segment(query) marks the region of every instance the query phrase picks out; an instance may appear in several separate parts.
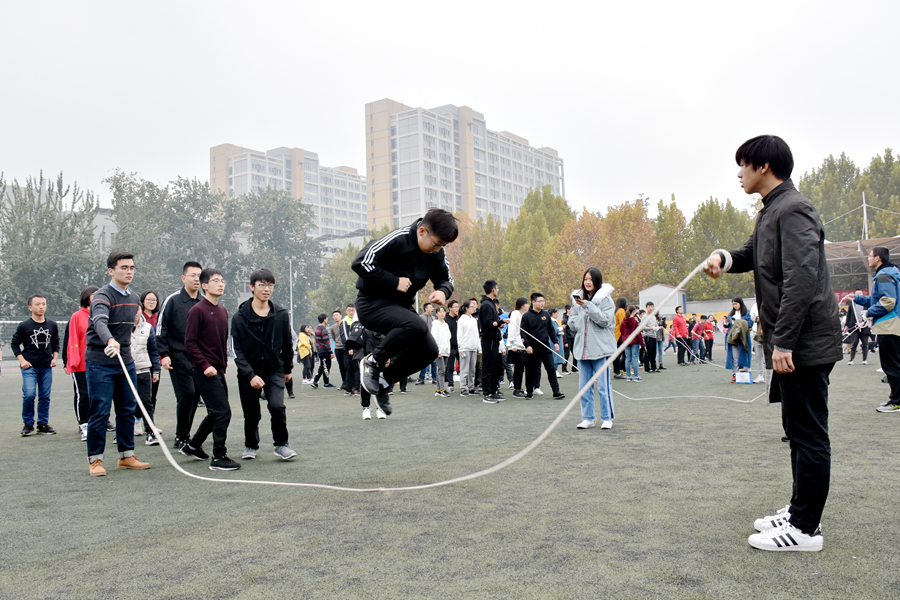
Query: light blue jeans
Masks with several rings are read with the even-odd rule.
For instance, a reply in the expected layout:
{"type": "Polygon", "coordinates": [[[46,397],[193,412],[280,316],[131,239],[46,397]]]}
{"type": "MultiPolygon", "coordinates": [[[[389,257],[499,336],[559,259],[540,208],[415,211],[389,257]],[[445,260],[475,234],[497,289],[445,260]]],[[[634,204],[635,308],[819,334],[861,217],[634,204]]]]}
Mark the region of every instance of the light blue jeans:
{"type": "Polygon", "coordinates": [[[657,340],[657,359],[658,367],[663,367],[663,359],[665,340],[657,340]]]}
{"type": "MultiPolygon", "coordinates": [[[[591,360],[583,359],[578,361],[579,388],[583,388],[596,372],[602,370],[602,374],[598,378],[595,384],[598,390],[601,420],[611,420],[615,418],[614,411],[610,373],[605,367],[607,358],[591,360]]],[[[595,420],[595,412],[594,387],[593,385],[581,396],[582,419],[587,420],[595,420]]]]}
{"type": "Polygon", "coordinates": [[[625,350],[625,375],[630,378],[635,378],[639,377],[639,373],[638,369],[640,354],[640,344],[630,344],[625,350]]]}

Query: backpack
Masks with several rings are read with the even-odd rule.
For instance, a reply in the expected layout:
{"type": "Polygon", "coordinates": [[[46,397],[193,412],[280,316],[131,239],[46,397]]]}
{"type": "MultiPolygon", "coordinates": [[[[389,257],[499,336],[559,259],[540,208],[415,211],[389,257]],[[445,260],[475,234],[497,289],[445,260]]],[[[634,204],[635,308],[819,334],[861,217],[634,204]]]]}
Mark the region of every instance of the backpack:
{"type": "Polygon", "coordinates": [[[366,340],[365,335],[365,329],[359,321],[355,321],[350,326],[349,330],[346,335],[346,339],[344,345],[346,349],[355,350],[360,349],[365,347],[366,340]]]}

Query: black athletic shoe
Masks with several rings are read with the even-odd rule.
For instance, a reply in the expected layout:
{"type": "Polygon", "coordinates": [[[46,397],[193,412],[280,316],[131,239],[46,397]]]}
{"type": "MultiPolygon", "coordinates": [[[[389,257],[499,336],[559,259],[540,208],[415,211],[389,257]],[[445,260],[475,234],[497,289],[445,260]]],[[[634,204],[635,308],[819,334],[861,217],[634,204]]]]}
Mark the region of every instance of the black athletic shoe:
{"type": "Polygon", "coordinates": [[[557,392],[553,394],[553,399],[564,399],[566,395],[560,392],[557,392]]]}
{"type": "Polygon", "coordinates": [[[383,390],[378,392],[376,396],[378,404],[385,414],[386,415],[392,415],[392,408],[388,394],[386,390],[383,390]]]}
{"type": "Polygon", "coordinates": [[[524,391],[520,390],[516,390],[515,392],[514,390],[513,397],[516,398],[527,398],[527,397],[524,391]]]}
{"type": "Polygon", "coordinates": [[[108,420],[107,423],[107,427],[106,425],[107,432],[112,432],[116,430],[115,426],[112,422],[108,420]]]}
{"type": "Polygon", "coordinates": [[[790,438],[787,436],[782,436],[781,439],[782,442],[790,442],[790,438]]]}
{"type": "Polygon", "coordinates": [[[376,363],[373,355],[369,354],[362,362],[360,373],[360,382],[362,387],[371,394],[378,394],[381,386],[379,382],[380,372],[380,368],[376,363]]]}
{"type": "Polygon", "coordinates": [[[228,471],[237,470],[241,468],[240,464],[232,460],[226,456],[215,458],[211,461],[209,468],[211,470],[217,470],[228,471]]]}
{"type": "Polygon", "coordinates": [[[179,450],[182,455],[188,456],[196,460],[200,461],[209,460],[209,455],[203,451],[202,447],[194,448],[185,442],[179,450]]]}
{"type": "Polygon", "coordinates": [[[667,368],[662,366],[660,366],[657,370],[657,371],[666,370],[667,370],[667,368]]]}
{"type": "Polygon", "coordinates": [[[500,401],[491,395],[485,395],[483,398],[483,403],[494,404],[496,404],[500,401]]]}
{"type": "Polygon", "coordinates": [[[28,436],[33,435],[35,431],[34,429],[34,425],[28,424],[24,424],[23,428],[21,431],[21,436],[25,437],[28,436]]]}
{"type": "Polygon", "coordinates": [[[324,389],[333,389],[337,387],[332,384],[328,383],[323,386],[324,389]]]}
{"type": "Polygon", "coordinates": [[[37,433],[45,435],[53,435],[57,433],[55,429],[54,429],[48,424],[37,424],[37,433]]]}
{"type": "MultiPolygon", "coordinates": [[[[320,386],[316,383],[314,382],[309,385],[314,389],[318,389],[319,387],[320,386]]],[[[293,394],[289,397],[293,398],[293,394]]]]}
{"type": "Polygon", "coordinates": [[[417,380],[415,384],[415,385],[419,386],[421,385],[425,385],[425,384],[424,380],[417,380]]]}
{"type": "Polygon", "coordinates": [[[186,444],[186,440],[183,440],[176,437],[173,443],[173,449],[177,451],[180,451],[182,447],[186,444]]]}

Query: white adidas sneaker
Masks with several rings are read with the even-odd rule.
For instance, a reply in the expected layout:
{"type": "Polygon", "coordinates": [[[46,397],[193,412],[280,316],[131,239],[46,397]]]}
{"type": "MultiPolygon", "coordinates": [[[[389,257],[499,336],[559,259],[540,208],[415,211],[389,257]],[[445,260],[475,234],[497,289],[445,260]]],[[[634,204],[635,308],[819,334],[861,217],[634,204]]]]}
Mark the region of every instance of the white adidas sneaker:
{"type": "Polygon", "coordinates": [[[760,519],[756,519],[754,523],[754,527],[757,531],[764,532],[774,528],[780,527],[789,522],[790,514],[790,505],[786,505],[786,506],[778,510],[775,515],[767,516],[760,519]]]}
{"type": "Polygon", "coordinates": [[[791,524],[787,523],[779,527],[749,536],[748,541],[750,545],[758,549],[770,551],[805,551],[814,552],[823,550],[823,538],[821,527],[817,528],[815,532],[809,535],[802,532],[791,524]]]}

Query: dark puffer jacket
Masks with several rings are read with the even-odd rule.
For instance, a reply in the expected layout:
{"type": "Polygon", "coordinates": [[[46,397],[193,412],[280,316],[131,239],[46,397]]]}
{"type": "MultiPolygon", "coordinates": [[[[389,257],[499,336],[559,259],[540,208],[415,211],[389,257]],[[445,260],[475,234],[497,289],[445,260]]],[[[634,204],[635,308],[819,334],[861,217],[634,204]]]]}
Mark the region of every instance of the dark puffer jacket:
{"type": "Polygon", "coordinates": [[[767,368],[772,369],[772,352],[774,348],[793,351],[792,361],[797,366],[810,366],[838,362],[842,357],[839,307],[831,286],[824,248],[825,234],[818,214],[810,201],[797,191],[790,180],[786,180],[762,199],[763,207],[758,214],[754,230],[744,245],[737,250],[723,251],[724,265],[731,261],[729,272],[738,273],[753,270],[760,323],[762,327],[767,368]]]}

